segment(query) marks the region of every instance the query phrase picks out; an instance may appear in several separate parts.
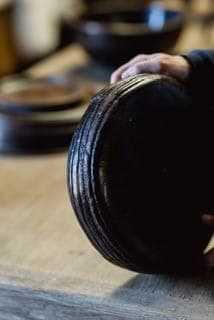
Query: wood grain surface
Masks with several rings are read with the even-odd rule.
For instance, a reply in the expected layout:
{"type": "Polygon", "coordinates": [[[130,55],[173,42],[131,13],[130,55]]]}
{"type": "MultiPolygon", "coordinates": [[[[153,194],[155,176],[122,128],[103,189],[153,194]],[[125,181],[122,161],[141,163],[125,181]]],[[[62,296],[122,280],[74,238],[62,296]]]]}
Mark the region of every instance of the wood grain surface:
{"type": "Polygon", "coordinates": [[[139,275],[116,267],[105,261],[91,246],[80,228],[71,209],[67,194],[65,173],[66,161],[66,154],[59,155],[19,158],[1,158],[0,163],[1,186],[0,191],[1,214],[0,237],[1,244],[0,249],[1,264],[0,273],[0,319],[15,319],[15,315],[22,319],[158,319],[203,319],[212,320],[213,307],[213,276],[192,279],[188,278],[145,275],[139,275]]]}
{"type": "MultiPolygon", "coordinates": [[[[41,319],[85,320],[96,319],[100,320],[109,319],[178,320],[213,320],[214,310],[214,278],[212,274],[201,277],[174,277],[147,275],[141,275],[118,268],[105,261],[93,248],[77,223],[69,201],[66,185],[66,165],[67,153],[62,154],[28,157],[0,157],[0,291],[0,320],[41,319]]],[[[89,62],[87,55],[78,45],[74,45],[28,71],[34,76],[39,76],[64,72],[70,70],[85,68],[89,62]]],[[[191,49],[196,46],[197,41],[189,41],[182,39],[184,50],[191,49]]],[[[193,33],[197,38],[199,33],[193,33]]]]}

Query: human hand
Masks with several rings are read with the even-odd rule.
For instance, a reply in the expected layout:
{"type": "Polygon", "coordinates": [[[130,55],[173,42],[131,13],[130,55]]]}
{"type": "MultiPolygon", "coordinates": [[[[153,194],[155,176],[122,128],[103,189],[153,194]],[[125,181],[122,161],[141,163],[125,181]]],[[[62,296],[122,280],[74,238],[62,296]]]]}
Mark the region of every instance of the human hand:
{"type": "Polygon", "coordinates": [[[180,81],[184,81],[188,78],[190,66],[186,59],[181,56],[177,55],[172,55],[161,53],[157,53],[153,54],[142,54],[138,55],[112,73],[111,78],[111,83],[114,83],[122,79],[135,75],[142,73],[153,73],[166,75],[171,76],[180,81]]]}
{"type": "MultiPolygon", "coordinates": [[[[214,267],[214,248],[210,250],[210,251],[205,254],[204,259],[205,264],[206,268],[211,269],[213,269],[214,267]]],[[[210,226],[214,227],[214,216],[212,215],[204,214],[202,217],[203,222],[210,226]]]]}

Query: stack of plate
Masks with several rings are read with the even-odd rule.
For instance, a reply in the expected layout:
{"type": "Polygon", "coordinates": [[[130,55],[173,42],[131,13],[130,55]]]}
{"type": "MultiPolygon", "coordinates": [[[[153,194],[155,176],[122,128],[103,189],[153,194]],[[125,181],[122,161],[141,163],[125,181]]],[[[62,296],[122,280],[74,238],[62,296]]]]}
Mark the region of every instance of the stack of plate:
{"type": "Polygon", "coordinates": [[[22,76],[14,76],[3,79],[0,83],[0,153],[40,153],[53,152],[67,149],[69,143],[74,130],[85,110],[84,104],[89,95],[90,91],[89,87],[78,80],[67,76],[63,76],[41,79],[34,79],[22,76]]]}

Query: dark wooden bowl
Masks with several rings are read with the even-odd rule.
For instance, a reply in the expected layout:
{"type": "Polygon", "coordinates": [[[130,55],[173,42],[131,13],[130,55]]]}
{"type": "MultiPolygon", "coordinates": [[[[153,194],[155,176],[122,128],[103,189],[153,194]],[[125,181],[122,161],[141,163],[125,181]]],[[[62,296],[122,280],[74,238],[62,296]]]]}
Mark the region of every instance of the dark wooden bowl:
{"type": "Polygon", "coordinates": [[[2,78],[0,82],[0,111],[12,112],[15,113],[52,112],[66,110],[76,106],[82,102],[87,94],[88,88],[75,78],[71,79],[67,76],[58,76],[46,78],[32,78],[21,75],[15,75],[2,78]]]}
{"type": "Polygon", "coordinates": [[[17,75],[3,79],[0,83],[0,153],[7,154],[25,154],[53,152],[67,150],[70,142],[71,137],[79,121],[85,110],[84,104],[89,95],[89,88],[75,79],[70,79],[67,77],[54,77],[50,78],[34,79],[17,75]]]}
{"type": "Polygon", "coordinates": [[[174,272],[190,272],[202,270],[202,254],[213,232],[210,228],[202,224],[201,214],[214,208],[213,192],[210,187],[214,177],[212,146],[214,130],[211,124],[207,127],[207,118],[191,106],[191,99],[182,86],[170,78],[158,75],[139,75],[124,80],[104,89],[92,100],[73,137],[68,158],[68,185],[71,201],[77,217],[84,231],[92,243],[103,256],[114,264],[139,272],[159,273],[174,272]]]}
{"type": "Polygon", "coordinates": [[[150,53],[162,51],[169,51],[175,44],[182,30],[184,18],[181,12],[171,10],[158,5],[154,5],[138,9],[126,11],[100,11],[86,14],[76,21],[71,24],[72,33],[76,34],[76,39],[80,42],[92,57],[97,61],[112,65],[119,65],[128,60],[137,54],[142,53],[150,53]]]}

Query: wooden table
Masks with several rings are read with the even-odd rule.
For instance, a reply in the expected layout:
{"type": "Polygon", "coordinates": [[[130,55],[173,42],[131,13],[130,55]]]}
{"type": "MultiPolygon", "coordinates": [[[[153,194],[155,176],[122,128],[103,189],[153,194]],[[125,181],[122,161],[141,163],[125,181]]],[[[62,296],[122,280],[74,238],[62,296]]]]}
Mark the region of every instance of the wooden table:
{"type": "MultiPolygon", "coordinates": [[[[69,201],[66,185],[66,153],[53,155],[28,157],[0,157],[0,292],[0,319],[17,319],[86,320],[94,319],[103,320],[121,319],[166,320],[214,320],[214,275],[210,274],[203,277],[196,277],[162,276],[138,274],[124,270],[112,265],[103,259],[91,245],[77,223],[69,201]]],[[[28,71],[34,76],[39,76],[67,71],[71,67],[77,69],[87,66],[88,58],[82,49],[77,45],[73,45],[54,57],[28,71]]]]}

